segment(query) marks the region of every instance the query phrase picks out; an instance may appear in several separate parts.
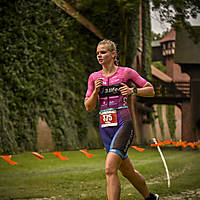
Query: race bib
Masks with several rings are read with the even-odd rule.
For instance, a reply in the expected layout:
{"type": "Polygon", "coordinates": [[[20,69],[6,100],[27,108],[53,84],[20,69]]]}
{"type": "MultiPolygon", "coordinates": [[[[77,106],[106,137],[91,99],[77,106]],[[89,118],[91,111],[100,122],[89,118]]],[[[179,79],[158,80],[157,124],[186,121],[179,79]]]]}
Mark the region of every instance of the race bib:
{"type": "Polygon", "coordinates": [[[106,111],[100,114],[101,127],[104,128],[102,127],[117,126],[117,114],[116,110],[112,110],[110,111],[106,111]]]}

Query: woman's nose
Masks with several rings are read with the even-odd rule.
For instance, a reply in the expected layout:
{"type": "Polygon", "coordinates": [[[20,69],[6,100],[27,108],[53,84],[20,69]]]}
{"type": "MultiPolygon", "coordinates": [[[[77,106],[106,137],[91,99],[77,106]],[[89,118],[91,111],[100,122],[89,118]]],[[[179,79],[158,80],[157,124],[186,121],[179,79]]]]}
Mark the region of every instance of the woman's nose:
{"type": "Polygon", "coordinates": [[[98,58],[102,56],[100,53],[97,55],[98,58]]]}

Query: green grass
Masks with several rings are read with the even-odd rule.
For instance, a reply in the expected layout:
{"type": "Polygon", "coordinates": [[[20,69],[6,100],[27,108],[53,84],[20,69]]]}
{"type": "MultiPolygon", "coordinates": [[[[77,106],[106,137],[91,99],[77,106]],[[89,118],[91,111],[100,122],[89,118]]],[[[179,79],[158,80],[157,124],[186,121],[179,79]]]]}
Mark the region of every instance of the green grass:
{"type": "MultiPolygon", "coordinates": [[[[53,199],[64,200],[102,200],[106,199],[106,183],[104,170],[105,158],[106,154],[104,150],[91,150],[88,152],[96,155],[91,158],[88,158],[82,153],[78,151],[67,151],[62,153],[62,155],[71,158],[65,161],[59,160],[56,156],[51,153],[43,153],[44,158],[43,160],[39,160],[29,152],[12,156],[12,160],[20,163],[18,165],[12,166],[7,163],[0,157],[0,200],[13,199],[25,199],[51,197],[56,197],[53,199]]],[[[129,149],[129,156],[133,162],[136,169],[143,174],[151,191],[154,192],[159,193],[161,197],[171,194],[177,194],[183,191],[200,188],[200,172],[199,174],[200,155],[200,151],[184,151],[163,149],[163,153],[167,162],[171,179],[171,188],[167,187],[166,173],[158,151],[155,149],[147,149],[141,153],[133,149],[129,149]]],[[[121,200],[138,200],[143,199],[139,193],[134,189],[132,187],[127,180],[120,175],[121,185],[121,200]]]]}

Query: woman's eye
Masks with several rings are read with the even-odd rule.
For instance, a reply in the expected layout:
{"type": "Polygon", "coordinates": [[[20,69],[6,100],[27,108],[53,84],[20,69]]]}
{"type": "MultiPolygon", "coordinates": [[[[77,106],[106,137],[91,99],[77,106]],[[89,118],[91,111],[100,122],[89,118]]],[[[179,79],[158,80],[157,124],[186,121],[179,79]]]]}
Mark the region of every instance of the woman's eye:
{"type": "Polygon", "coordinates": [[[98,54],[96,55],[102,54],[106,54],[108,52],[106,51],[101,51],[96,53],[98,54]]]}

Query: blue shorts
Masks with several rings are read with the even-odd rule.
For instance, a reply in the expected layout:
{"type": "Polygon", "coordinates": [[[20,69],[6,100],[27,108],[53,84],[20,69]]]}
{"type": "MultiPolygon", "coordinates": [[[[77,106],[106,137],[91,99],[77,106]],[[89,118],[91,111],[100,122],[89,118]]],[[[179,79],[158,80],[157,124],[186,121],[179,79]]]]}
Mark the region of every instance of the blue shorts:
{"type": "Polygon", "coordinates": [[[128,108],[124,109],[117,110],[117,119],[118,123],[117,126],[107,127],[101,127],[101,122],[100,125],[100,132],[102,140],[107,152],[112,152],[117,154],[118,155],[124,160],[128,157],[127,152],[132,142],[134,135],[134,127],[132,119],[128,108]]]}

